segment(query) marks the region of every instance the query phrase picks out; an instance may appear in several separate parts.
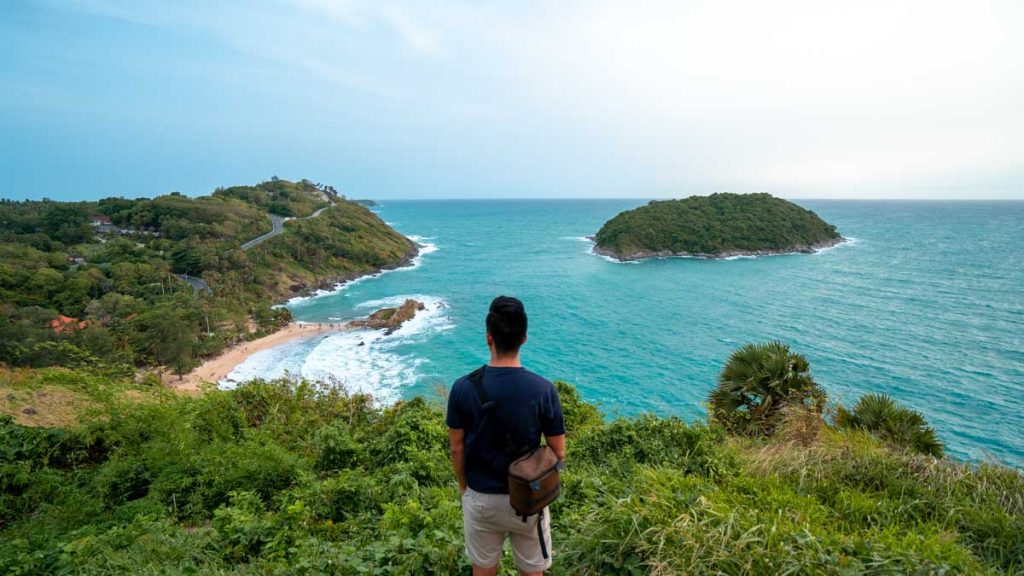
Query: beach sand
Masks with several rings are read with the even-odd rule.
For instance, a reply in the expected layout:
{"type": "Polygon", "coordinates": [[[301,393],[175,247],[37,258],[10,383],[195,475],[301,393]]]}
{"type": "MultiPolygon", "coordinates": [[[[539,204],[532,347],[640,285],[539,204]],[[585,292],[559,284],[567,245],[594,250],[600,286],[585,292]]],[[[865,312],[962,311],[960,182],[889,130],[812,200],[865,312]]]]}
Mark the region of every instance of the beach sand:
{"type": "Polygon", "coordinates": [[[278,346],[297,339],[311,337],[331,331],[343,331],[352,329],[345,323],[327,324],[297,323],[293,322],[280,330],[256,340],[241,343],[227,349],[221,354],[204,362],[198,367],[180,378],[168,372],[164,374],[164,385],[181,393],[194,394],[202,393],[203,383],[216,383],[227,376],[234,368],[243,362],[251,355],[257,352],[278,346]]]}

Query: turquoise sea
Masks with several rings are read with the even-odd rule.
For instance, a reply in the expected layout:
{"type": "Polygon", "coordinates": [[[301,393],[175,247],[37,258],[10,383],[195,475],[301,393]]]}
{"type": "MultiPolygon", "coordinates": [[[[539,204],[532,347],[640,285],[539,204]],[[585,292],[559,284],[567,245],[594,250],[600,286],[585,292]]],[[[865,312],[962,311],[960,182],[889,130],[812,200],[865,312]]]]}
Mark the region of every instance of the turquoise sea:
{"type": "Polygon", "coordinates": [[[640,200],[523,200],[519,201],[391,201],[376,209],[383,219],[427,247],[415,266],[351,283],[335,292],[289,303],[297,320],[329,322],[353,318],[412,296],[427,302],[430,308],[390,337],[366,331],[325,335],[259,353],[234,370],[232,380],[290,374],[326,379],[391,400],[421,394],[432,395],[487,359],[483,322],[489,300],[499,294],[514,295],[524,300],[530,317],[529,341],[523,350],[524,364],[543,375],[574,382],[586,399],[598,401],[608,414],[670,413],[690,420],[704,417],[703,403],[729,353],[745,342],[780,339],[808,357],[815,377],[828,391],[832,400],[853,403],[863,392],[884,392],[923,412],[957,458],[995,460],[1024,468],[1024,215],[1024,202],[798,201],[835,225],[851,242],[814,255],[791,255],[718,261],[670,258],[623,265],[592,254],[585,238],[618,212],[645,203],[640,200]]]}

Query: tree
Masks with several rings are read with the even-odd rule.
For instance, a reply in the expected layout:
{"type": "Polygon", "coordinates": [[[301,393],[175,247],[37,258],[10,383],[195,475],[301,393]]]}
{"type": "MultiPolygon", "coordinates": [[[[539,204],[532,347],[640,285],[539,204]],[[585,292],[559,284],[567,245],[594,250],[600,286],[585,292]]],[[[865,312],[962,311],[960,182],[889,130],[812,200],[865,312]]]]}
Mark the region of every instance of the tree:
{"type": "Polygon", "coordinates": [[[851,430],[861,430],[869,433],[886,442],[924,454],[941,458],[944,452],[944,446],[922,415],[916,411],[899,405],[890,397],[884,394],[867,394],[862,396],[851,412],[841,406],[837,409],[834,421],[837,428],[851,430]]]}
{"type": "Polygon", "coordinates": [[[66,244],[74,244],[90,241],[93,232],[88,224],[88,216],[82,208],[73,204],[55,203],[43,214],[41,222],[43,229],[51,238],[66,244]]]}
{"type": "Polygon", "coordinates": [[[144,352],[152,356],[159,364],[172,367],[180,378],[191,362],[193,346],[197,338],[193,327],[180,312],[168,305],[164,305],[154,309],[140,316],[137,321],[140,332],[141,345],[144,352]]]}
{"type": "Polygon", "coordinates": [[[819,412],[824,408],[826,392],[816,384],[809,373],[809,364],[804,356],[790,351],[789,346],[777,341],[771,341],[766,343],[745,345],[732,353],[720,375],[717,387],[709,394],[710,416],[731,432],[746,435],[769,435],[773,433],[786,406],[800,405],[819,412]]]}

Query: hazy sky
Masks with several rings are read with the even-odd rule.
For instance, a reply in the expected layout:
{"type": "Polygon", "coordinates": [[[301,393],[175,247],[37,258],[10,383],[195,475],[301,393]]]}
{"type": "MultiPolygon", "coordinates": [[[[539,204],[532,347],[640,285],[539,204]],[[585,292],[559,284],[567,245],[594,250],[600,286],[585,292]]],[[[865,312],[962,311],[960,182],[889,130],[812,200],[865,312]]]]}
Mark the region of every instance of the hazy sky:
{"type": "Polygon", "coordinates": [[[96,198],[110,195],[203,194],[220,185],[256,182],[273,176],[329,183],[350,196],[372,198],[678,196],[724,191],[765,191],[786,197],[1024,198],[1024,2],[916,0],[632,1],[565,1],[203,0],[13,0],[0,11],[0,197],[96,198]]]}

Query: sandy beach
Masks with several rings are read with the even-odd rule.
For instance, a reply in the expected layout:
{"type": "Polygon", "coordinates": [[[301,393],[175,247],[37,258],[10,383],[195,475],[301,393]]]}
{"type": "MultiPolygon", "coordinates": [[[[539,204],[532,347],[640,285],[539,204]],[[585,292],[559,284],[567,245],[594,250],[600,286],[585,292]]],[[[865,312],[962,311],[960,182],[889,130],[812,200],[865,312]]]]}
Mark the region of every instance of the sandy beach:
{"type": "Polygon", "coordinates": [[[346,323],[326,324],[300,323],[293,322],[284,328],[264,337],[228,348],[221,354],[204,362],[198,367],[180,379],[175,375],[168,373],[164,374],[164,382],[170,388],[183,393],[201,393],[203,383],[215,383],[224,378],[237,366],[243,362],[251,355],[257,352],[278,346],[297,339],[311,337],[331,331],[342,331],[351,329],[346,323]]]}

